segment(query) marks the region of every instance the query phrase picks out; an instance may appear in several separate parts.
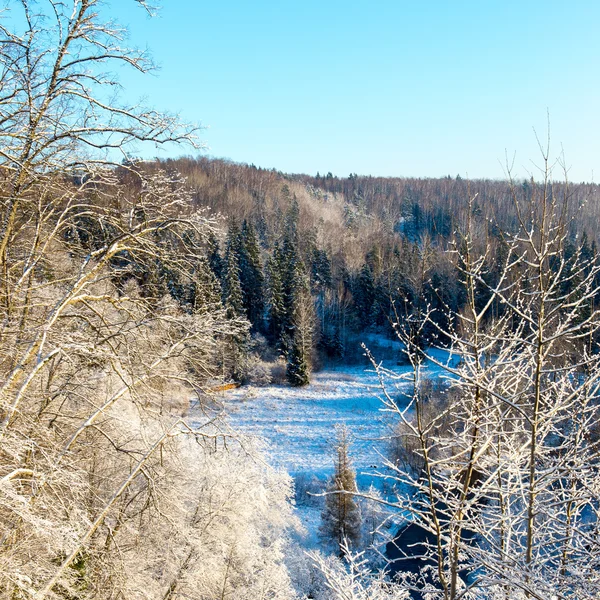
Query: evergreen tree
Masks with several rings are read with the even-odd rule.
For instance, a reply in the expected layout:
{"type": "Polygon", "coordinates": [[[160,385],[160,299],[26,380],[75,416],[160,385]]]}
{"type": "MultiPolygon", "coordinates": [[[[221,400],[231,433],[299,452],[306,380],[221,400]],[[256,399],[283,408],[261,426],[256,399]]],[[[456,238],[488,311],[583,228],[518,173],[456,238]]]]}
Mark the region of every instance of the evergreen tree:
{"type": "MultiPolygon", "coordinates": [[[[270,295],[269,318],[269,331],[273,340],[284,355],[288,356],[295,334],[296,326],[294,322],[304,287],[308,289],[305,267],[299,255],[298,246],[297,224],[298,210],[297,201],[294,199],[286,217],[285,230],[281,244],[276,243],[271,259],[268,265],[270,295]]],[[[303,297],[303,307],[306,304],[303,297]]]]}
{"type": "Polygon", "coordinates": [[[208,258],[201,257],[198,262],[195,280],[193,286],[193,306],[194,312],[203,313],[217,310],[222,308],[221,293],[222,293],[220,284],[210,266],[208,258]]]}
{"type": "Polygon", "coordinates": [[[282,342],[284,332],[285,314],[285,310],[282,275],[283,269],[283,259],[281,249],[276,242],[272,255],[267,264],[267,268],[269,291],[268,330],[269,336],[282,352],[283,348],[282,342]]]}
{"type": "Polygon", "coordinates": [[[355,545],[360,541],[361,531],[361,517],[359,507],[352,494],[357,492],[356,477],[349,456],[349,434],[346,426],[342,426],[337,429],[337,437],[335,445],[335,466],[334,474],[328,485],[320,530],[321,535],[326,539],[335,541],[339,546],[346,540],[351,546],[355,545]]]}
{"type": "Polygon", "coordinates": [[[242,379],[243,373],[239,370],[243,362],[242,358],[247,351],[248,339],[248,324],[244,307],[242,288],[240,278],[241,271],[239,266],[240,244],[240,231],[234,224],[229,228],[222,286],[222,298],[229,319],[239,325],[238,331],[227,338],[222,358],[223,377],[231,376],[238,381],[242,379]]]}
{"type": "Polygon", "coordinates": [[[301,387],[310,383],[310,378],[311,366],[309,360],[309,356],[303,343],[301,336],[294,336],[290,343],[290,347],[288,351],[286,370],[286,376],[290,384],[295,387],[301,387]]]}
{"type": "Polygon", "coordinates": [[[279,262],[281,276],[283,308],[282,331],[282,337],[281,341],[284,351],[288,352],[290,342],[294,336],[294,319],[298,303],[303,292],[302,288],[306,285],[305,277],[306,271],[299,254],[297,229],[298,207],[295,197],[286,219],[286,227],[279,262]]]}
{"type": "Polygon", "coordinates": [[[315,308],[319,317],[320,331],[320,339],[326,331],[325,316],[325,309],[326,303],[325,298],[326,290],[331,287],[332,282],[331,263],[325,250],[318,249],[315,243],[310,254],[310,270],[311,290],[316,296],[315,308]]]}
{"type": "Polygon", "coordinates": [[[291,199],[289,208],[286,215],[285,223],[286,235],[291,239],[293,243],[297,245],[298,241],[298,225],[300,213],[299,204],[295,193],[291,199]]]}
{"type": "Polygon", "coordinates": [[[314,320],[314,309],[306,276],[296,291],[294,310],[291,322],[289,337],[287,341],[287,365],[286,372],[287,378],[292,386],[301,386],[309,384],[312,365],[311,355],[312,351],[312,336],[314,320]]]}
{"type": "Polygon", "coordinates": [[[303,265],[299,260],[297,248],[287,236],[284,240],[281,256],[280,265],[282,285],[283,314],[282,331],[282,340],[284,348],[286,347],[286,339],[293,337],[293,321],[295,309],[303,279],[304,271],[303,265]]]}
{"type": "Polygon", "coordinates": [[[238,316],[245,316],[241,283],[240,278],[240,271],[238,253],[236,247],[237,236],[229,238],[225,258],[225,269],[223,283],[223,290],[222,294],[223,300],[223,304],[226,306],[231,317],[238,316]]]}
{"type": "Polygon", "coordinates": [[[319,289],[322,288],[329,288],[332,284],[332,269],[331,262],[326,251],[315,247],[313,248],[311,264],[311,278],[313,285],[319,289]]]}
{"type": "Polygon", "coordinates": [[[223,278],[224,264],[220,252],[219,243],[213,231],[211,231],[208,238],[207,249],[207,257],[208,263],[212,271],[220,282],[223,278]]]}
{"type": "Polygon", "coordinates": [[[239,256],[240,276],[244,307],[249,320],[255,330],[262,331],[264,326],[265,303],[264,298],[264,278],[260,256],[260,249],[255,231],[250,223],[244,221],[240,236],[240,252],[239,256]]]}
{"type": "Polygon", "coordinates": [[[299,255],[297,243],[297,234],[294,220],[289,222],[283,245],[282,260],[282,283],[284,314],[281,343],[287,358],[287,378],[291,385],[298,386],[305,385],[309,383],[311,369],[312,337],[314,326],[314,308],[310,290],[309,280],[304,264],[299,255]]]}
{"type": "Polygon", "coordinates": [[[366,326],[371,325],[372,319],[373,306],[376,296],[376,287],[373,273],[369,265],[365,263],[362,268],[354,286],[354,299],[358,320],[366,326]]]}

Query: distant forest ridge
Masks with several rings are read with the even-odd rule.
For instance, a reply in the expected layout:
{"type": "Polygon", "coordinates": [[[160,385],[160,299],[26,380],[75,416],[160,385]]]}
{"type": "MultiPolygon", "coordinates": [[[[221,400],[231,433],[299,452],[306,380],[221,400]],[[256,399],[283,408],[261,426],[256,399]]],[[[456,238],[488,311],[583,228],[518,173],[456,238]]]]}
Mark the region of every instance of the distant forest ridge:
{"type": "MultiPolygon", "coordinates": [[[[600,228],[600,204],[597,184],[542,183],[531,180],[506,181],[453,178],[392,178],[351,175],[345,178],[288,174],[224,160],[200,157],[158,160],[143,167],[180,173],[186,180],[197,208],[206,207],[223,218],[224,237],[215,241],[210,261],[223,287],[231,289],[231,278],[224,267],[232,250],[240,270],[244,315],[251,320],[254,330],[262,332],[286,354],[286,340],[293,336],[294,298],[300,288],[309,287],[314,303],[312,344],[325,356],[347,355],[349,342],[356,348],[356,334],[374,330],[392,336],[394,322],[404,322],[428,309],[443,328],[448,312],[459,310],[466,301],[453,251],[469,225],[476,249],[486,256],[486,278],[492,286],[502,268],[508,246],[506,236],[534,218],[526,209],[532,198],[545,194],[544,185],[551,186],[549,192],[569,241],[565,247],[566,254],[579,250],[588,257],[596,254],[600,228]],[[277,297],[279,281],[288,281],[288,308],[282,307],[285,301],[277,297]],[[244,252],[252,254],[253,273],[244,272],[244,252]],[[238,236],[258,244],[259,248],[240,250],[246,242],[238,236]],[[284,272],[292,261],[295,272],[284,272]],[[262,300],[257,308],[252,298],[262,300]]],[[[434,334],[432,328],[422,331],[424,345],[430,343],[434,334]]],[[[481,302],[486,301],[488,292],[482,291],[481,302]]]]}
{"type": "MultiPolygon", "coordinates": [[[[176,170],[186,177],[199,202],[206,205],[228,217],[254,218],[269,214],[269,209],[282,209],[282,188],[286,185],[296,194],[302,212],[315,214],[319,208],[305,194],[322,201],[322,217],[327,223],[327,214],[341,208],[344,223],[351,228],[358,229],[365,217],[408,237],[421,236],[426,233],[434,240],[451,237],[455,227],[459,227],[466,217],[469,199],[473,199],[472,214],[481,222],[491,221],[500,227],[510,229],[515,226],[514,194],[521,199],[530,198],[540,184],[531,179],[502,180],[482,179],[465,179],[459,176],[434,178],[396,177],[379,177],[351,174],[347,177],[339,177],[329,173],[322,175],[290,174],[223,159],[202,157],[186,158],[157,160],[156,165],[176,170]]],[[[597,239],[600,229],[599,183],[572,183],[558,177],[552,184],[552,194],[558,199],[569,198],[569,216],[573,235],[586,233],[590,238],[597,239]]]]}

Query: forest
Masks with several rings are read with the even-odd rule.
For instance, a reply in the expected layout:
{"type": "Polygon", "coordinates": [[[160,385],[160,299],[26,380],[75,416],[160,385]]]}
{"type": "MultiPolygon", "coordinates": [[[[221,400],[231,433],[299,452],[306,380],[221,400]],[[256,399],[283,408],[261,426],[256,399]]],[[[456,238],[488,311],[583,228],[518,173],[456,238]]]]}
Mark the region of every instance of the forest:
{"type": "MultiPolygon", "coordinates": [[[[484,305],[499,280],[510,245],[506,237],[515,234],[521,226],[517,203],[531,202],[550,182],[520,181],[464,181],[460,178],[428,179],[348,177],[290,175],[210,158],[162,160],[151,167],[186,177],[195,207],[207,207],[222,216],[222,235],[210,240],[209,263],[222,288],[222,300],[251,322],[252,332],[263,334],[280,355],[289,357],[306,375],[288,377],[293,385],[307,384],[310,367],[332,361],[353,362],[363,359],[360,343],[366,331],[396,338],[395,324],[400,320],[405,326],[415,316],[430,310],[429,323],[419,331],[421,347],[436,341],[449,344],[443,333],[448,326],[448,315],[465,309],[467,297],[453,252],[458,233],[469,225],[475,251],[486,255],[485,273],[487,288],[476,289],[477,305],[484,305]]],[[[566,259],[581,251],[584,261],[597,254],[596,185],[552,181],[552,194],[565,198],[565,241],[561,251],[566,259]]],[[[492,309],[497,315],[500,304],[495,298],[492,309]]]]}
{"type": "MultiPolygon", "coordinates": [[[[182,154],[196,152],[198,129],[151,108],[114,102],[117,69],[151,70],[147,55],[124,46],[122,29],[103,18],[98,0],[21,1],[17,20],[0,17],[0,490],[0,597],[10,599],[107,599],[439,600],[592,600],[600,597],[600,264],[598,257],[600,210],[597,184],[571,183],[543,145],[538,178],[481,180],[289,174],[204,156],[143,160],[135,157],[140,144],[180,144],[182,154]],[[348,429],[339,429],[332,452],[333,474],[324,490],[318,490],[321,546],[305,551],[295,501],[300,483],[273,463],[263,440],[230,426],[226,388],[276,386],[287,393],[311,387],[315,373],[352,366],[369,367],[377,377],[381,407],[393,420],[380,473],[386,490],[357,488],[348,429]],[[384,357],[386,339],[396,341],[394,355],[384,357]],[[435,381],[426,374],[431,365],[445,374],[435,381]]],[[[140,13],[151,7],[138,0],[140,13]]]]}

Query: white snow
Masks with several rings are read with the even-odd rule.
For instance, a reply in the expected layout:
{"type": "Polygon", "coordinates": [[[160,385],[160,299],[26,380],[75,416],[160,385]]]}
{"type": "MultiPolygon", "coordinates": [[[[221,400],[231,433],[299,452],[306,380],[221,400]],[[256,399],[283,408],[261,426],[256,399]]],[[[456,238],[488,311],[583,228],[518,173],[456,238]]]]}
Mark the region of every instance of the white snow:
{"type": "MultiPolygon", "coordinates": [[[[310,386],[295,388],[284,385],[272,385],[264,387],[246,386],[218,393],[231,429],[247,436],[256,436],[266,442],[268,459],[271,466],[285,470],[294,479],[296,490],[296,515],[304,526],[306,533],[298,541],[303,548],[325,550],[318,533],[324,498],[317,495],[324,492],[328,481],[334,470],[336,425],[346,424],[351,436],[350,457],[356,472],[359,491],[367,492],[372,484],[384,498],[395,499],[393,478],[385,479],[387,472],[384,462],[388,454],[388,438],[399,418],[383,406],[379,377],[372,367],[343,365],[313,373],[310,386]]],[[[405,395],[412,390],[412,369],[409,365],[399,366],[394,362],[400,355],[399,343],[374,339],[368,339],[380,352],[385,353],[389,360],[384,364],[391,374],[385,381],[387,392],[402,408],[407,401],[405,395]]],[[[438,378],[444,369],[428,360],[423,369],[423,377],[438,378]]],[[[443,350],[434,350],[429,353],[440,364],[458,360],[443,350]]],[[[197,415],[203,422],[207,414],[195,409],[190,416],[193,422],[197,415]]],[[[392,527],[395,519],[388,510],[388,527],[392,527]]]]}
{"type": "MultiPolygon", "coordinates": [[[[294,477],[301,474],[325,477],[333,473],[333,454],[332,443],[335,439],[335,425],[346,423],[354,439],[351,448],[351,457],[361,483],[368,487],[374,470],[382,466],[381,453],[386,454],[386,438],[397,417],[384,410],[379,380],[372,367],[341,367],[313,373],[310,386],[299,388],[277,385],[264,387],[244,386],[221,394],[233,428],[244,433],[263,437],[271,447],[272,466],[283,467],[294,477]]],[[[391,396],[397,398],[410,389],[407,379],[386,379],[386,386],[391,396]]],[[[388,368],[397,376],[411,376],[411,366],[392,366],[388,368]]],[[[429,361],[424,369],[424,376],[438,377],[441,369],[429,361]]],[[[445,362],[448,356],[441,351],[434,351],[437,359],[445,362]]]]}
{"type": "Polygon", "coordinates": [[[292,388],[285,386],[271,386],[259,388],[248,386],[229,391],[223,394],[231,424],[234,429],[266,439],[271,449],[272,465],[285,468],[293,477],[303,474],[323,478],[333,473],[333,452],[332,443],[335,439],[335,426],[343,423],[347,425],[354,439],[351,449],[351,456],[357,473],[372,472],[374,466],[381,466],[381,458],[377,452],[384,450],[385,442],[380,439],[388,433],[392,424],[391,415],[382,411],[382,405],[376,394],[380,392],[376,374],[359,367],[323,371],[313,374],[311,385],[301,388],[292,388]]]}
{"type": "MultiPolygon", "coordinates": [[[[356,472],[359,490],[366,491],[372,483],[386,495],[390,485],[375,473],[386,473],[383,463],[387,452],[387,437],[399,417],[385,410],[381,400],[382,394],[378,377],[372,367],[342,366],[313,374],[311,384],[302,388],[274,385],[263,387],[246,386],[220,393],[230,424],[236,430],[247,435],[257,435],[267,441],[272,466],[285,469],[296,481],[299,517],[309,532],[305,545],[314,548],[320,519],[320,498],[310,498],[305,492],[323,492],[327,479],[333,474],[335,427],[339,424],[346,424],[352,436],[350,455],[356,472]]],[[[411,377],[411,366],[387,366],[398,379],[386,379],[386,387],[391,396],[402,402],[402,393],[409,390],[411,384],[402,376],[411,377]]],[[[424,369],[424,376],[439,377],[441,368],[429,362],[424,369]]],[[[437,360],[445,362],[449,355],[441,351],[434,351],[437,360]]]]}

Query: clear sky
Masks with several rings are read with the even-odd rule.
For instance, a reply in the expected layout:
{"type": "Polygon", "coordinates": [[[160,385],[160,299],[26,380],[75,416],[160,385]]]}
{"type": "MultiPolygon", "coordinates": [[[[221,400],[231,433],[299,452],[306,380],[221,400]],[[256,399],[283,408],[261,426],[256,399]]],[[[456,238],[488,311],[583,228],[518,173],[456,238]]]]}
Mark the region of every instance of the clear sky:
{"type": "Polygon", "coordinates": [[[165,0],[158,17],[149,20],[133,1],[116,0],[110,3],[112,14],[130,28],[132,44],[149,47],[161,70],[153,76],[128,75],[124,83],[129,96],[145,96],[150,104],[207,126],[202,137],[211,155],[290,172],[416,176],[502,177],[506,154],[516,153],[515,166],[519,177],[535,171],[539,156],[533,128],[545,139],[549,111],[552,146],[555,155],[564,148],[571,181],[600,179],[600,3],[596,0],[432,0],[426,1],[282,0],[229,1],[165,0]]]}

